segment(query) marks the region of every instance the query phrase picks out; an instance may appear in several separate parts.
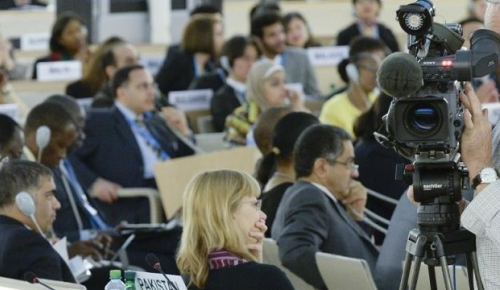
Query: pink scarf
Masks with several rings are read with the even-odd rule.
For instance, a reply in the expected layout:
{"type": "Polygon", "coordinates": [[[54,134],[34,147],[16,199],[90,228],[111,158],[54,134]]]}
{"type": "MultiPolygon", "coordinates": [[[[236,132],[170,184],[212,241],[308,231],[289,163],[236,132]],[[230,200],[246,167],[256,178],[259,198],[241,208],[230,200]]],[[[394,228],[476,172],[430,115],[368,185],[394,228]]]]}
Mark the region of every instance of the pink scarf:
{"type": "Polygon", "coordinates": [[[210,269],[221,269],[221,268],[234,266],[248,262],[247,260],[243,259],[228,251],[224,249],[217,249],[219,250],[215,250],[208,255],[208,261],[210,269]]]}

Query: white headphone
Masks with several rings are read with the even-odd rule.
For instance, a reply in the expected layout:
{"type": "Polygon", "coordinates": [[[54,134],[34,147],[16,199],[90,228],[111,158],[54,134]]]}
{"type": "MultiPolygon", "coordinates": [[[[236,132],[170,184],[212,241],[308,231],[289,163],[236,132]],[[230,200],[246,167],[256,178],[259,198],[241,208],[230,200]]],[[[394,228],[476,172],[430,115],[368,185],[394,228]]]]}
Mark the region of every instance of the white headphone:
{"type": "Polygon", "coordinates": [[[359,81],[359,72],[355,64],[353,63],[349,63],[346,67],[346,73],[348,77],[349,81],[351,81],[358,85],[359,81]]]}
{"type": "Polygon", "coordinates": [[[15,197],[15,202],[20,211],[31,219],[35,225],[39,233],[45,238],[45,236],[36,220],[35,216],[36,208],[34,200],[31,194],[27,192],[23,191],[18,193],[15,197]]]}

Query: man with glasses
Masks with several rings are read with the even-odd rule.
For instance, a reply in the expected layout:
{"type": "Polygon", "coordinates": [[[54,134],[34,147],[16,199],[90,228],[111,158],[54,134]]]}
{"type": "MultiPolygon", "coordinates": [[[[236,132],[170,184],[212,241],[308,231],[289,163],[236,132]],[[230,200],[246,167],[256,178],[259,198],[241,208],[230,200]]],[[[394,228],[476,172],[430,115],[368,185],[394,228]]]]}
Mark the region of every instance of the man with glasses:
{"type": "Polygon", "coordinates": [[[180,134],[189,135],[190,131],[186,122],[171,122],[171,128],[155,111],[155,87],[152,75],[142,65],[132,65],[119,69],[113,77],[112,86],[115,97],[114,106],[108,110],[99,110],[91,111],[86,119],[85,132],[86,138],[81,147],[69,158],[75,169],[76,175],[84,187],[89,189],[99,198],[98,205],[108,219],[109,224],[118,224],[122,221],[127,221],[131,223],[149,223],[149,205],[147,199],[131,198],[117,200],[117,190],[121,187],[143,187],[156,188],[154,177],[154,167],[157,162],[193,154],[193,150],[179,138],[180,134]]]}
{"type": "Polygon", "coordinates": [[[283,265],[317,289],[327,289],[324,283],[317,266],[315,256],[316,252],[323,252],[366,260],[373,272],[378,252],[367,233],[360,226],[367,198],[366,189],[358,182],[354,180],[358,175],[358,167],[354,162],[354,150],[352,142],[348,133],[340,128],[329,125],[315,125],[303,131],[295,146],[295,170],[297,181],[285,192],[274,221],[271,235],[278,243],[280,259],[283,265]]]}

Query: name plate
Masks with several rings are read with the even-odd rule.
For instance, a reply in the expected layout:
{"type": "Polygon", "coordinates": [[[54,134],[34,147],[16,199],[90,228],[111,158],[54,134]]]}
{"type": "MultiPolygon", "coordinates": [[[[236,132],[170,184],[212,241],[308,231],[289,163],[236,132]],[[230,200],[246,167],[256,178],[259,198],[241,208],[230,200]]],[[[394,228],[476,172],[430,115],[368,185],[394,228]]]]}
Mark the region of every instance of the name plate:
{"type": "Polygon", "coordinates": [[[0,113],[8,116],[15,120],[17,122],[19,122],[19,108],[17,104],[1,104],[0,107],[0,113]]]}
{"type": "Polygon", "coordinates": [[[164,57],[163,55],[161,56],[141,56],[140,63],[150,71],[152,75],[156,75],[164,61],[164,57]]]}
{"type": "Polygon", "coordinates": [[[313,66],[335,66],[341,61],[349,56],[349,46],[331,46],[329,47],[312,47],[307,49],[307,51],[310,61],[313,66]]]}
{"type": "Polygon", "coordinates": [[[488,109],[488,118],[491,124],[496,126],[500,119],[500,103],[484,103],[486,104],[482,104],[483,110],[484,108],[488,109]]]}
{"type": "Polygon", "coordinates": [[[177,107],[182,110],[187,111],[208,110],[210,107],[211,98],[213,97],[213,91],[209,89],[205,89],[201,90],[193,90],[179,91],[169,92],[168,99],[171,104],[177,107]]]}
{"type": "Polygon", "coordinates": [[[42,82],[57,81],[64,81],[77,80],[81,78],[82,74],[82,65],[80,61],[59,61],[55,62],[42,62],[37,64],[37,80],[42,82]]]}
{"type": "Polygon", "coordinates": [[[149,290],[153,289],[162,290],[188,290],[181,276],[175,275],[167,275],[168,279],[172,282],[170,285],[163,275],[154,273],[142,272],[136,272],[135,282],[135,286],[136,290],[149,290]]]}
{"type": "Polygon", "coordinates": [[[20,49],[24,51],[49,50],[50,33],[30,33],[28,34],[23,34],[20,38],[20,49]]]}

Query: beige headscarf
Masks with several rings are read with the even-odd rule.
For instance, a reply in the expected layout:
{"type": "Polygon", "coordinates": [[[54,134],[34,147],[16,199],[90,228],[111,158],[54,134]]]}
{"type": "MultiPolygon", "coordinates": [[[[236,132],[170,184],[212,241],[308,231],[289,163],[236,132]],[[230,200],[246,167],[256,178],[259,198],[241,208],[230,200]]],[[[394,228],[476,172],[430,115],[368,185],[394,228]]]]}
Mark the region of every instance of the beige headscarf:
{"type": "Polygon", "coordinates": [[[255,63],[254,63],[247,77],[246,85],[247,87],[247,92],[246,96],[248,101],[254,102],[263,110],[267,109],[267,101],[264,94],[264,83],[274,72],[279,71],[284,71],[284,67],[269,60],[261,60],[255,63]]]}

